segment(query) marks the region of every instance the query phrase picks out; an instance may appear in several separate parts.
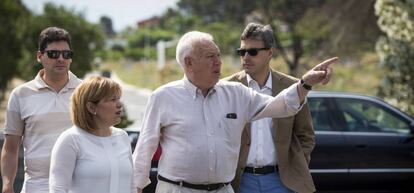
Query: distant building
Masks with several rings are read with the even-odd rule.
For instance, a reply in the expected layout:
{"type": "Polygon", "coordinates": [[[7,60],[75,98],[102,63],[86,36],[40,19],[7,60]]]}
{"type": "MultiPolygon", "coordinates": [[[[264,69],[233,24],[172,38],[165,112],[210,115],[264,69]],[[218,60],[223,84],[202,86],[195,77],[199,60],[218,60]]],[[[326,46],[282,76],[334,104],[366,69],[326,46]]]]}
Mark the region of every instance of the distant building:
{"type": "Polygon", "coordinates": [[[140,28],[148,28],[159,25],[161,20],[161,18],[157,16],[155,16],[138,22],[137,23],[137,27],[140,28]]]}

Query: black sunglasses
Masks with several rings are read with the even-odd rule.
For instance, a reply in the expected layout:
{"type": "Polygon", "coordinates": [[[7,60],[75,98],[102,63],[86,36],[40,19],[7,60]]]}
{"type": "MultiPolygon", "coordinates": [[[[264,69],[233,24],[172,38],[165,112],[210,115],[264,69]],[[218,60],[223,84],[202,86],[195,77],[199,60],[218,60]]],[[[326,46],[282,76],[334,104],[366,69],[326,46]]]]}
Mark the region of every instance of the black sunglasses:
{"type": "Polygon", "coordinates": [[[44,51],[43,52],[43,53],[46,52],[47,56],[52,59],[58,59],[61,54],[64,59],[71,59],[73,56],[73,51],[69,50],[46,50],[44,51]]]}
{"type": "Polygon", "coordinates": [[[266,48],[266,47],[264,48],[256,48],[244,49],[240,49],[240,48],[236,50],[237,54],[240,56],[245,56],[246,51],[250,56],[256,56],[258,53],[258,51],[263,50],[267,50],[270,48],[266,48]]]}

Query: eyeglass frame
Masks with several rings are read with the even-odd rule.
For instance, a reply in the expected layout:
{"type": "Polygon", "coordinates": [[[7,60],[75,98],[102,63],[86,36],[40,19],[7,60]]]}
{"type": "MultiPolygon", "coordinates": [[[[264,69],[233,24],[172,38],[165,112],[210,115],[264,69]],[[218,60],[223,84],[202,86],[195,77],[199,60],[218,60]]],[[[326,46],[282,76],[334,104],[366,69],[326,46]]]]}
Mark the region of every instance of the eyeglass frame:
{"type": "Polygon", "coordinates": [[[72,59],[73,57],[74,52],[71,50],[45,50],[40,52],[43,54],[46,53],[47,56],[52,59],[58,59],[62,54],[62,58],[65,59],[72,59]],[[54,51],[57,55],[58,56],[54,56],[53,53],[54,51]]]}
{"type": "Polygon", "coordinates": [[[256,48],[242,49],[240,48],[236,49],[236,51],[237,55],[241,56],[245,56],[246,52],[247,53],[251,56],[255,56],[257,55],[259,51],[264,50],[268,50],[271,48],[264,47],[262,48],[256,48]]]}

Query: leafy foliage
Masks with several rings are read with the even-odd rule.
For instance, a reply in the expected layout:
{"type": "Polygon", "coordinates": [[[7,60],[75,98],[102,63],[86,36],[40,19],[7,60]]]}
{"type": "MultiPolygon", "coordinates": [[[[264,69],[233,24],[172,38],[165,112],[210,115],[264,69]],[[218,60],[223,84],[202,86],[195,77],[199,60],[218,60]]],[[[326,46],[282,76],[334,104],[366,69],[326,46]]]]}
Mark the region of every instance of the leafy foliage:
{"type": "Polygon", "coordinates": [[[203,0],[199,1],[187,0],[180,0],[177,4],[179,8],[183,11],[188,15],[197,15],[201,17],[204,23],[221,22],[226,22],[231,21],[236,23],[240,23],[244,22],[245,14],[249,13],[255,9],[260,2],[261,1],[241,0],[225,0],[227,1],[219,0],[203,0]]]}
{"type": "Polygon", "coordinates": [[[17,67],[19,58],[21,58],[24,39],[23,33],[22,32],[25,28],[26,18],[30,17],[30,13],[25,9],[20,0],[2,0],[0,3],[0,22],[2,26],[0,28],[0,59],[0,101],[3,97],[3,95],[9,81],[17,72],[17,67]]]}
{"type": "MultiPolygon", "coordinates": [[[[175,37],[175,33],[171,31],[165,30],[158,27],[152,28],[145,28],[136,30],[132,32],[127,36],[128,46],[125,55],[128,59],[138,60],[146,58],[147,60],[148,58],[155,59],[156,57],[156,46],[157,42],[161,40],[166,41],[170,41],[175,37]]],[[[170,52],[169,57],[173,57],[170,52]]]]}
{"type": "Polygon", "coordinates": [[[380,30],[376,23],[377,19],[374,9],[375,0],[366,0],[362,1],[358,0],[348,0],[346,1],[327,1],[319,6],[310,8],[300,20],[296,28],[303,37],[306,42],[305,50],[306,53],[316,53],[306,49],[317,50],[328,55],[340,55],[342,59],[347,58],[358,58],[364,54],[364,53],[374,51],[375,44],[380,34],[380,30]]]}
{"type": "Polygon", "coordinates": [[[107,37],[114,37],[116,33],[115,32],[113,28],[113,24],[111,18],[110,18],[107,16],[102,16],[100,19],[100,24],[104,32],[107,37]]]}
{"type": "Polygon", "coordinates": [[[380,88],[379,93],[382,96],[395,98],[399,107],[413,114],[414,114],[414,87],[414,21],[414,1],[392,0],[377,0],[375,7],[376,13],[379,16],[378,23],[382,31],[386,32],[386,37],[382,37],[377,44],[377,52],[380,57],[380,65],[387,70],[387,73],[380,88]]]}
{"type": "MultiPolygon", "coordinates": [[[[197,16],[202,24],[200,27],[206,26],[212,23],[220,23],[231,27],[227,33],[235,33],[240,35],[245,23],[252,22],[257,22],[265,24],[270,24],[274,29],[277,47],[277,52],[283,59],[289,68],[289,74],[297,76],[302,68],[306,66],[308,62],[303,60],[305,56],[323,57],[325,55],[335,55],[344,58],[347,56],[354,57],[366,51],[373,51],[376,40],[379,35],[379,30],[376,24],[376,20],[373,7],[374,0],[366,0],[362,1],[358,0],[337,1],[315,0],[278,0],[236,1],[202,0],[198,1],[184,0],[180,0],[177,5],[179,9],[185,16],[190,17],[197,16]],[[235,29],[240,29],[237,33],[235,29]]],[[[231,38],[230,41],[233,47],[235,45],[231,38]]]]}
{"type": "Polygon", "coordinates": [[[240,45],[240,34],[243,29],[242,26],[232,24],[228,24],[219,22],[213,22],[215,23],[210,23],[204,26],[199,26],[199,30],[210,33],[212,34],[216,42],[220,48],[222,54],[226,54],[235,55],[235,51],[240,45]]]}

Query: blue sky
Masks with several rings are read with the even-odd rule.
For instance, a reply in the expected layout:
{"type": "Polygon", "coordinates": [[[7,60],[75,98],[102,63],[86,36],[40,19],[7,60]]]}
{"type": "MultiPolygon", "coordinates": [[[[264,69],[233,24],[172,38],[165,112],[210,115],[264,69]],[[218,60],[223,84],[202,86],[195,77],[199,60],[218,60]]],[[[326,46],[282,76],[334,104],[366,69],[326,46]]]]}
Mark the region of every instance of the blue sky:
{"type": "Polygon", "coordinates": [[[112,19],[114,30],[119,31],[128,26],[135,26],[136,22],[156,15],[160,15],[169,7],[175,7],[175,5],[178,0],[21,0],[25,5],[36,14],[42,13],[43,7],[46,2],[52,2],[58,5],[62,5],[69,8],[74,9],[78,12],[83,13],[88,21],[95,23],[99,22],[100,17],[104,15],[109,17],[112,19]]]}

